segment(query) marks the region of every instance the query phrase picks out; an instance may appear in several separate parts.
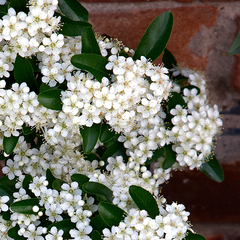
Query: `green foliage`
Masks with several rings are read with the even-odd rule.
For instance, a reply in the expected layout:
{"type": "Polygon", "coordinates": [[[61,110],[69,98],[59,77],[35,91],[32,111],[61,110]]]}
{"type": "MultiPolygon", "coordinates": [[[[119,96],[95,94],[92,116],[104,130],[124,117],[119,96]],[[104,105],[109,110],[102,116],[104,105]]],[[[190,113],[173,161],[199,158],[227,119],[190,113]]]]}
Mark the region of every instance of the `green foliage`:
{"type": "Polygon", "coordinates": [[[209,178],[215,181],[220,183],[221,182],[224,180],[224,173],[222,168],[220,164],[216,158],[215,156],[212,156],[210,160],[203,163],[201,167],[200,166],[200,171],[207,175],[209,178]]]}
{"type": "Polygon", "coordinates": [[[11,204],[13,201],[13,192],[7,187],[3,185],[0,185],[0,196],[8,196],[9,198],[9,203],[11,204]]]}
{"type": "Polygon", "coordinates": [[[51,89],[41,92],[38,96],[38,100],[40,104],[49,109],[60,111],[62,110],[62,102],[60,97],[61,95],[61,91],[63,90],[57,89],[51,89]]]}
{"type": "Polygon", "coordinates": [[[164,152],[165,152],[165,148],[163,147],[161,147],[154,151],[152,158],[147,160],[144,165],[147,166],[153,162],[154,162],[162,156],[163,156],[164,152]]]}
{"type": "Polygon", "coordinates": [[[18,235],[18,232],[20,229],[19,225],[16,225],[16,226],[8,230],[8,236],[15,240],[25,240],[25,238],[21,236],[18,235]]]}
{"type": "Polygon", "coordinates": [[[26,0],[11,0],[10,3],[10,7],[14,8],[17,13],[21,11],[25,12],[26,14],[28,11],[28,10],[26,6],[27,6],[27,2],[29,1],[26,0]]]}
{"type": "Polygon", "coordinates": [[[153,61],[158,58],[166,46],[167,43],[171,34],[173,23],[173,16],[171,12],[167,11],[168,12],[164,12],[154,19],[150,24],[144,34],[135,52],[134,56],[134,60],[138,59],[142,56],[144,56],[148,59],[149,58],[153,61]]]}
{"type": "Polygon", "coordinates": [[[107,123],[102,123],[100,135],[99,136],[99,140],[103,143],[107,142],[114,138],[115,135],[116,137],[116,133],[113,131],[111,131],[111,129],[110,125],[106,124],[107,123]]]}
{"type": "Polygon", "coordinates": [[[58,230],[61,230],[62,229],[64,233],[63,232],[63,236],[66,240],[66,238],[70,238],[70,236],[69,232],[71,229],[75,229],[76,228],[76,224],[71,222],[71,220],[69,219],[64,219],[64,220],[57,222],[56,222],[52,224],[48,227],[48,230],[49,232],[51,228],[55,226],[58,230]]]}
{"type": "Polygon", "coordinates": [[[206,238],[199,234],[193,233],[189,230],[187,232],[188,235],[184,238],[187,240],[206,240],[206,238]]]}
{"type": "Polygon", "coordinates": [[[102,160],[105,161],[106,161],[108,157],[124,156],[123,157],[123,159],[127,159],[128,158],[126,154],[126,150],[123,145],[123,144],[119,142],[114,142],[116,143],[111,144],[107,149],[102,156],[102,160]]]}
{"type": "Polygon", "coordinates": [[[11,180],[9,180],[8,176],[4,176],[0,178],[0,185],[1,185],[8,188],[12,193],[16,191],[15,185],[16,183],[16,178],[15,178],[11,180]]]}
{"type": "Polygon", "coordinates": [[[99,232],[103,232],[101,231],[105,228],[108,228],[108,224],[104,221],[103,220],[100,215],[96,215],[96,216],[92,218],[90,223],[94,230],[97,230],[99,232]]]}
{"type": "Polygon", "coordinates": [[[22,200],[12,203],[10,207],[12,211],[24,214],[32,214],[36,215],[39,213],[37,213],[32,210],[35,205],[39,206],[39,199],[37,198],[33,198],[29,199],[26,199],[22,200]]]}
{"type": "Polygon", "coordinates": [[[34,73],[32,66],[32,65],[29,60],[18,55],[16,58],[14,65],[14,75],[16,82],[18,82],[20,84],[24,82],[26,82],[31,91],[36,91],[34,92],[38,93],[38,86],[35,78],[34,73]]]}
{"type": "Polygon", "coordinates": [[[102,238],[101,239],[101,234],[96,230],[94,230],[91,235],[91,239],[94,240],[101,240],[102,238]]]}
{"type": "Polygon", "coordinates": [[[164,50],[164,54],[162,59],[162,63],[163,62],[165,67],[169,69],[174,68],[172,67],[177,66],[177,62],[174,56],[173,55],[169,50],[165,48],[164,50]]]}
{"type": "Polygon", "coordinates": [[[167,169],[171,167],[172,167],[172,166],[176,161],[176,153],[172,150],[172,146],[171,144],[169,145],[165,145],[164,148],[166,152],[166,155],[164,161],[162,165],[162,168],[166,170],[167,169]]]}
{"type": "Polygon", "coordinates": [[[78,186],[81,190],[82,189],[82,185],[90,180],[89,179],[87,176],[80,174],[74,174],[71,176],[71,180],[77,182],[78,182],[78,186]]]}
{"type": "Polygon", "coordinates": [[[10,136],[12,137],[4,137],[3,142],[3,148],[5,153],[9,155],[10,154],[12,153],[18,142],[18,138],[20,137],[10,136]]]}
{"type": "Polygon", "coordinates": [[[237,36],[230,48],[229,52],[227,53],[228,57],[230,55],[239,54],[240,52],[240,31],[239,31],[237,36]]]}
{"type": "Polygon", "coordinates": [[[154,219],[158,214],[159,216],[159,211],[157,203],[151,193],[141,187],[132,185],[132,186],[129,187],[129,193],[137,206],[140,210],[146,210],[151,218],[154,219]]]}
{"type": "Polygon", "coordinates": [[[52,185],[55,179],[56,179],[52,173],[50,169],[47,169],[46,174],[46,179],[48,182],[48,187],[50,188],[54,187],[52,185]]]}
{"type": "Polygon", "coordinates": [[[168,109],[169,114],[171,112],[169,111],[177,106],[175,105],[181,105],[184,109],[185,107],[186,109],[187,105],[184,100],[181,94],[180,94],[176,92],[172,92],[170,97],[169,98],[168,105],[167,103],[168,109]]]}
{"type": "Polygon", "coordinates": [[[25,123],[22,127],[23,134],[25,135],[29,135],[37,130],[35,128],[26,126],[26,125],[25,123]]]}
{"type": "Polygon", "coordinates": [[[100,202],[98,206],[98,210],[101,217],[106,224],[110,227],[114,226],[118,226],[118,225],[124,218],[125,212],[121,209],[115,205],[107,202],[100,202]]]}
{"type": "Polygon", "coordinates": [[[71,62],[75,67],[89,72],[95,77],[97,81],[101,82],[101,79],[104,77],[110,78],[111,71],[108,71],[105,67],[108,62],[108,59],[102,56],[97,54],[87,53],[82,53],[84,54],[79,54],[75,55],[71,58],[71,62]]]}
{"type": "Polygon", "coordinates": [[[96,195],[100,197],[105,201],[107,201],[112,202],[113,198],[113,193],[109,188],[104,185],[100,183],[94,182],[85,182],[82,187],[84,191],[88,192],[87,193],[96,195]]]}
{"type": "Polygon", "coordinates": [[[87,22],[83,21],[74,21],[66,17],[61,16],[61,21],[63,24],[63,26],[61,28],[60,33],[66,36],[74,37],[75,36],[81,36],[82,32],[85,27],[91,27],[91,24],[87,22]]]}
{"type": "Polygon", "coordinates": [[[84,153],[87,154],[91,153],[91,152],[94,148],[98,140],[99,134],[100,134],[101,124],[94,124],[90,127],[83,126],[85,127],[81,128],[80,127],[80,132],[83,139],[83,141],[82,145],[84,153]]]}
{"type": "Polygon", "coordinates": [[[88,22],[88,18],[89,14],[87,10],[81,5],[79,1],[75,0],[58,0],[58,6],[62,14],[74,21],[83,21],[88,22]]]}
{"type": "Polygon", "coordinates": [[[93,27],[85,27],[82,32],[82,36],[81,34],[82,40],[82,53],[91,53],[101,55],[100,49],[95,37],[95,34],[92,28],[93,27]]]}
{"type": "Polygon", "coordinates": [[[63,186],[61,185],[65,183],[63,180],[59,179],[55,179],[52,184],[52,187],[57,190],[60,191],[62,190],[61,186],[63,186]]]}

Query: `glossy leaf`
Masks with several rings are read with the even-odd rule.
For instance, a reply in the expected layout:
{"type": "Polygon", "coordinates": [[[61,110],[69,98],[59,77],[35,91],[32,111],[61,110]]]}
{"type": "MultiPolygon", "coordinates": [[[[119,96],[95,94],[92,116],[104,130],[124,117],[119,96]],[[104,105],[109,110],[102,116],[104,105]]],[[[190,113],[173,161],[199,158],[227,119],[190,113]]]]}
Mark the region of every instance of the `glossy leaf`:
{"type": "Polygon", "coordinates": [[[25,175],[25,177],[22,183],[22,187],[26,190],[27,194],[31,196],[31,197],[35,197],[35,196],[31,191],[29,188],[29,184],[32,183],[33,179],[34,178],[30,175],[25,175]]]}
{"type": "Polygon", "coordinates": [[[71,222],[71,220],[69,219],[64,219],[64,220],[54,223],[49,226],[47,230],[50,231],[51,228],[55,226],[58,230],[61,230],[62,229],[64,233],[63,232],[63,237],[65,238],[69,238],[70,236],[69,232],[71,229],[75,229],[76,228],[76,224],[71,222]]]}
{"type": "Polygon", "coordinates": [[[77,182],[78,182],[78,187],[81,188],[82,188],[82,185],[90,180],[89,179],[87,176],[80,174],[74,174],[71,176],[71,180],[77,182]]]}
{"type": "Polygon", "coordinates": [[[123,156],[123,159],[128,159],[127,155],[126,154],[126,150],[123,145],[123,144],[119,142],[116,142],[114,143],[107,148],[107,149],[102,156],[102,160],[105,161],[106,161],[108,157],[112,157],[121,156],[119,155],[123,156]]]}
{"type": "Polygon", "coordinates": [[[107,202],[100,202],[100,204],[98,206],[98,211],[102,219],[106,222],[109,227],[116,226],[124,219],[125,212],[121,209],[115,205],[107,202]]]}
{"type": "Polygon", "coordinates": [[[61,16],[61,23],[62,21],[63,25],[61,28],[60,33],[66,36],[70,36],[72,37],[77,36],[81,36],[83,29],[86,27],[93,26],[89,23],[84,21],[74,21],[66,17],[61,16]]]}
{"type": "Polygon", "coordinates": [[[224,180],[224,173],[222,168],[220,164],[216,158],[215,156],[211,156],[213,157],[208,161],[202,164],[201,168],[200,166],[200,171],[207,175],[209,178],[215,181],[220,183],[221,182],[224,180]]]}
{"type": "Polygon", "coordinates": [[[1,212],[2,218],[7,221],[10,221],[11,215],[10,210],[9,210],[5,212],[1,212]]]}
{"type": "Polygon", "coordinates": [[[8,176],[4,176],[0,178],[0,185],[2,185],[8,188],[11,192],[15,192],[17,191],[15,187],[16,181],[17,183],[16,179],[17,178],[15,178],[11,180],[9,180],[8,176]]]}
{"type": "Polygon", "coordinates": [[[172,145],[165,145],[164,148],[166,152],[165,160],[164,161],[162,165],[162,168],[166,170],[167,169],[171,167],[172,167],[172,166],[176,161],[176,154],[172,149],[172,145]]]}
{"type": "Polygon", "coordinates": [[[87,153],[85,159],[91,162],[95,160],[100,161],[100,160],[99,156],[96,155],[92,153],[89,153],[88,155],[87,153]]]}
{"type": "Polygon", "coordinates": [[[48,187],[51,188],[52,188],[52,185],[55,179],[56,179],[52,173],[53,172],[49,169],[47,169],[46,174],[46,179],[48,182],[48,187]]]}
{"type": "Polygon", "coordinates": [[[82,53],[91,53],[101,55],[100,49],[95,37],[95,34],[92,28],[93,27],[88,27],[84,28],[81,35],[82,41],[82,53]]]}
{"type": "Polygon", "coordinates": [[[60,191],[62,190],[61,186],[63,186],[61,185],[65,183],[63,180],[59,179],[55,179],[52,184],[52,187],[57,190],[60,191]]]}
{"type": "Polygon", "coordinates": [[[88,53],[84,53],[82,54],[74,55],[71,59],[71,63],[77,68],[90,72],[95,77],[97,81],[101,82],[101,79],[104,77],[110,78],[111,71],[108,71],[105,67],[108,62],[108,59],[102,56],[95,54],[88,53]]]}
{"type": "Polygon", "coordinates": [[[237,36],[230,48],[229,52],[227,53],[228,57],[229,55],[238,54],[240,53],[240,31],[239,31],[237,36]]]}
{"type": "Polygon", "coordinates": [[[108,228],[108,226],[106,222],[104,221],[103,220],[100,215],[98,215],[92,218],[91,219],[90,225],[94,228],[93,229],[98,231],[99,232],[103,232],[101,231],[105,228],[108,228]]]}
{"type": "Polygon", "coordinates": [[[167,105],[168,107],[168,111],[170,114],[170,110],[176,107],[176,105],[180,105],[184,108],[188,106],[187,105],[184,100],[181,94],[180,94],[176,92],[172,92],[167,105]]]}
{"type": "Polygon", "coordinates": [[[61,12],[64,15],[69,18],[73,20],[74,21],[86,21],[87,23],[89,14],[88,12],[80,3],[79,1],[75,0],[58,0],[58,6],[61,12]]]}
{"type": "Polygon", "coordinates": [[[138,59],[142,56],[144,56],[148,59],[149,57],[153,61],[158,58],[166,46],[167,43],[171,34],[173,23],[173,16],[171,12],[167,11],[168,12],[164,12],[154,19],[150,24],[144,34],[135,52],[134,56],[134,60],[138,59]]]}
{"type": "Polygon", "coordinates": [[[36,128],[30,126],[26,126],[25,123],[22,127],[22,130],[24,135],[28,135],[34,132],[35,130],[36,132],[36,128]]]}
{"type": "Polygon", "coordinates": [[[22,82],[26,82],[28,86],[31,90],[32,91],[38,92],[38,86],[35,78],[34,73],[32,66],[32,65],[29,60],[18,55],[17,56],[14,65],[14,75],[16,82],[18,82],[20,85],[22,82]]]}
{"type": "Polygon", "coordinates": [[[175,58],[171,52],[167,49],[164,49],[164,54],[162,60],[163,64],[164,62],[164,67],[168,68],[169,69],[173,68],[173,67],[177,66],[177,62],[175,58]]]}
{"type": "Polygon", "coordinates": [[[56,87],[51,87],[48,85],[44,83],[41,83],[39,90],[41,92],[49,90],[58,89],[58,85],[54,86],[56,87]]]}
{"type": "Polygon", "coordinates": [[[148,160],[145,162],[145,166],[146,166],[152,163],[153,162],[154,162],[164,154],[165,150],[165,148],[163,147],[161,148],[159,148],[153,152],[153,154],[152,158],[148,160]]]}
{"type": "Polygon", "coordinates": [[[4,17],[3,16],[8,14],[8,9],[7,4],[3,4],[5,5],[0,5],[0,18],[4,17]]]}
{"type": "Polygon", "coordinates": [[[7,187],[3,185],[0,185],[0,196],[8,196],[9,198],[8,204],[9,202],[11,204],[13,201],[13,192],[7,187]]]}
{"type": "Polygon", "coordinates": [[[154,219],[158,214],[159,216],[159,209],[156,201],[150,192],[138,186],[135,186],[133,185],[129,187],[129,193],[137,206],[140,210],[146,210],[148,213],[150,217],[154,219]]]}
{"type": "Polygon", "coordinates": [[[18,142],[18,138],[20,137],[10,136],[12,137],[4,137],[3,142],[3,146],[4,152],[8,154],[8,155],[12,153],[18,142]]]}
{"type": "Polygon", "coordinates": [[[97,230],[94,230],[91,234],[91,239],[94,240],[102,240],[101,235],[97,230]]]}
{"type": "Polygon", "coordinates": [[[105,147],[109,147],[115,143],[118,142],[118,139],[121,134],[115,134],[115,136],[108,141],[104,142],[103,143],[105,147]]]}
{"type": "Polygon", "coordinates": [[[116,134],[112,129],[111,131],[111,126],[105,123],[103,123],[101,127],[101,131],[100,133],[99,140],[103,143],[110,141],[116,134]]]}
{"type": "Polygon", "coordinates": [[[104,185],[100,183],[94,182],[85,182],[82,187],[85,192],[92,194],[97,195],[110,202],[112,202],[113,198],[113,192],[109,188],[104,185]]]}
{"type": "Polygon", "coordinates": [[[14,8],[17,13],[21,11],[28,13],[26,12],[28,12],[28,8],[26,6],[28,1],[26,0],[11,0],[10,3],[10,7],[14,8]]]}
{"type": "Polygon", "coordinates": [[[17,225],[14,227],[9,229],[8,232],[8,236],[15,240],[24,240],[27,239],[22,236],[20,236],[19,237],[18,232],[20,228],[19,225],[17,225]]]}
{"type": "Polygon", "coordinates": [[[57,89],[52,89],[50,90],[49,90],[42,92],[38,95],[38,100],[40,103],[40,104],[49,109],[60,111],[62,110],[61,92],[61,90],[57,89]]]}
{"type": "Polygon", "coordinates": [[[12,203],[10,207],[12,211],[25,214],[33,214],[37,215],[39,213],[34,212],[32,209],[34,206],[39,205],[39,199],[37,198],[34,198],[30,199],[26,199],[22,200],[12,203]]]}
{"type": "Polygon", "coordinates": [[[99,134],[100,134],[101,124],[94,124],[90,127],[83,126],[85,127],[81,128],[80,127],[80,132],[83,139],[83,143],[82,144],[83,150],[85,154],[89,154],[94,148],[98,140],[99,134]]]}
{"type": "Polygon", "coordinates": [[[206,238],[199,234],[193,233],[189,230],[187,232],[187,236],[184,238],[187,240],[206,240],[206,238]]]}

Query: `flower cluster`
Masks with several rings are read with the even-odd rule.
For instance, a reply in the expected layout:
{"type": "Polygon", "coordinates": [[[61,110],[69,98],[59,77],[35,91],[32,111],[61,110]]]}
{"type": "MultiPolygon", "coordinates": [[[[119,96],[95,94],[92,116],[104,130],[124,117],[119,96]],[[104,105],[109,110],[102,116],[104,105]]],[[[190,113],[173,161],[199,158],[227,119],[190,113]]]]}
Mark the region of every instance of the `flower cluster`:
{"type": "MultiPolygon", "coordinates": [[[[208,160],[212,153],[214,140],[222,124],[217,106],[211,107],[208,103],[204,76],[189,69],[179,69],[177,66],[169,70],[163,65],[155,66],[151,60],[141,55],[138,60],[134,58],[135,52],[124,46],[118,40],[92,34],[92,29],[84,16],[78,16],[81,21],[73,20],[68,13],[72,6],[63,0],[64,4],[59,4],[57,0],[29,0],[25,11],[16,11],[11,7],[0,21],[0,158],[7,161],[2,171],[6,176],[0,180],[0,238],[8,240],[17,238],[32,240],[94,239],[99,238],[106,239],[150,239],[183,240],[192,231],[188,219],[189,214],[183,205],[174,203],[169,205],[159,191],[159,185],[169,180],[171,171],[188,166],[190,169],[199,168],[208,160]],[[81,70],[74,61],[80,56],[91,57],[95,56],[98,61],[93,71],[89,63],[81,62],[81,70]],[[67,32],[68,23],[85,33],[80,36],[67,32]],[[90,39],[94,46],[90,55],[86,47],[86,34],[90,39]],[[142,196],[150,202],[152,206],[142,203],[142,196]],[[185,79],[185,83],[179,82],[179,75],[185,79]],[[22,65],[26,71],[22,73],[22,65]]],[[[75,0],[71,3],[79,7],[79,12],[86,10],[75,0]]]]}

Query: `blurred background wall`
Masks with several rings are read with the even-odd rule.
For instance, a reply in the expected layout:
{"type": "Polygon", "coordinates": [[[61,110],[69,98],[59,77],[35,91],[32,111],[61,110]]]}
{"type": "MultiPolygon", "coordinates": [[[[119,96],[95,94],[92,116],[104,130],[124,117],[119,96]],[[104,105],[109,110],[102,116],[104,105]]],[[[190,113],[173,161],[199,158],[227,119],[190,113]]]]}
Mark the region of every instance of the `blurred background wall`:
{"type": "MultiPolygon", "coordinates": [[[[109,35],[122,41],[125,45],[135,50],[147,27],[154,18],[164,11],[170,10],[174,17],[174,24],[172,34],[167,47],[174,55],[178,62],[200,71],[205,71],[208,82],[209,97],[210,103],[217,103],[221,110],[224,126],[221,136],[217,138],[216,156],[221,163],[225,173],[225,181],[221,183],[216,183],[210,180],[198,171],[191,171],[175,172],[169,182],[163,186],[162,192],[169,202],[175,201],[185,204],[186,208],[191,213],[190,218],[193,224],[193,229],[204,235],[210,240],[240,240],[240,56],[226,56],[228,51],[240,28],[240,1],[228,0],[178,0],[174,1],[150,0],[80,0],[90,13],[90,20],[96,32],[109,35]]],[[[157,63],[162,62],[158,59],[157,63]]]]}

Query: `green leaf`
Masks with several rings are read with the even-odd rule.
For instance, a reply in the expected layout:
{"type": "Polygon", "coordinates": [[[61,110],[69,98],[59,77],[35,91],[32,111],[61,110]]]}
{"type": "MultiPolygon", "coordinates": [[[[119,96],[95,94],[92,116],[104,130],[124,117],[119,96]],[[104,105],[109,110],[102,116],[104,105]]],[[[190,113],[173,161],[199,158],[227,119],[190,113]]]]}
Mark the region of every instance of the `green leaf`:
{"type": "Polygon", "coordinates": [[[167,43],[171,34],[173,23],[173,16],[171,12],[167,11],[168,12],[164,12],[154,19],[148,27],[143,36],[135,52],[134,56],[134,60],[138,59],[142,56],[144,56],[148,59],[149,57],[153,61],[158,58],[166,46],[167,43]]]}
{"type": "Polygon", "coordinates": [[[29,188],[29,184],[32,183],[33,179],[34,178],[30,175],[25,175],[25,177],[22,184],[22,187],[26,190],[27,194],[34,198],[35,196],[31,191],[29,188]]]}
{"type": "Polygon", "coordinates": [[[96,155],[92,153],[88,153],[90,154],[86,154],[85,159],[91,162],[95,160],[100,161],[100,160],[99,156],[96,155]]]}
{"type": "Polygon", "coordinates": [[[61,184],[67,183],[60,179],[55,179],[52,184],[52,187],[57,190],[60,191],[62,190],[61,186],[63,185],[61,184]]]}
{"type": "Polygon", "coordinates": [[[37,205],[38,207],[39,203],[39,199],[37,198],[33,198],[31,199],[26,199],[22,200],[12,203],[10,207],[13,212],[23,213],[24,214],[32,214],[36,215],[39,213],[34,212],[32,209],[33,207],[37,205]]]}
{"type": "Polygon", "coordinates": [[[90,127],[83,126],[85,127],[81,128],[80,127],[80,132],[83,139],[83,143],[82,145],[84,153],[89,154],[94,148],[98,140],[99,134],[100,134],[101,124],[94,124],[90,127]]]}
{"type": "Polygon", "coordinates": [[[13,201],[13,193],[8,187],[1,185],[0,186],[0,196],[8,196],[9,198],[8,204],[9,203],[10,205],[13,201]]]}
{"type": "Polygon", "coordinates": [[[10,221],[11,215],[10,210],[9,210],[5,212],[1,212],[3,219],[7,221],[10,221]]]}
{"type": "Polygon", "coordinates": [[[82,54],[74,55],[71,59],[71,63],[77,68],[90,72],[92,74],[93,74],[97,81],[101,82],[101,79],[104,77],[110,78],[111,71],[108,71],[105,67],[108,62],[108,59],[102,56],[95,54],[88,53],[84,53],[82,54]]]}
{"type": "Polygon", "coordinates": [[[44,83],[41,83],[39,91],[42,92],[49,90],[58,89],[59,85],[54,86],[56,87],[51,87],[48,85],[44,83]]]}
{"type": "Polygon", "coordinates": [[[110,227],[114,226],[118,226],[121,220],[122,221],[124,218],[125,212],[121,209],[113,204],[106,202],[100,202],[98,206],[98,210],[101,217],[104,221],[110,227]]]}
{"type": "Polygon", "coordinates": [[[109,147],[118,141],[118,139],[121,134],[120,133],[118,134],[115,133],[115,136],[108,141],[107,141],[103,143],[105,147],[109,147]]]}
{"type": "Polygon", "coordinates": [[[58,0],[58,6],[60,10],[63,14],[64,15],[69,18],[75,21],[86,21],[87,23],[89,14],[88,11],[76,0],[58,0]]]}
{"type": "Polygon", "coordinates": [[[60,111],[62,110],[61,92],[61,90],[59,89],[53,89],[49,90],[42,92],[38,95],[38,101],[45,107],[49,109],[60,111]]]}
{"type": "Polygon", "coordinates": [[[97,195],[110,202],[112,202],[113,198],[113,193],[109,188],[104,185],[100,183],[94,182],[85,182],[82,187],[84,191],[86,191],[88,193],[97,195]]]}
{"type": "Polygon", "coordinates": [[[162,59],[162,63],[163,62],[165,67],[169,69],[173,68],[173,67],[177,66],[177,62],[175,58],[172,54],[168,49],[164,49],[164,54],[162,59]]]}
{"type": "Polygon", "coordinates": [[[158,148],[158,149],[154,151],[152,158],[146,161],[144,165],[146,166],[152,163],[153,162],[154,162],[158,159],[164,154],[165,150],[165,149],[163,146],[162,148],[158,148]]]}
{"type": "Polygon", "coordinates": [[[15,240],[24,240],[27,239],[23,237],[18,235],[18,232],[20,229],[19,225],[17,225],[14,227],[9,229],[8,232],[8,236],[15,240]]]}
{"type": "Polygon", "coordinates": [[[220,164],[216,158],[215,156],[212,156],[210,160],[202,164],[200,168],[200,171],[207,175],[209,178],[215,181],[220,183],[221,182],[224,180],[224,173],[222,168],[220,164]]]}
{"type": "Polygon", "coordinates": [[[102,156],[102,160],[105,161],[109,158],[107,157],[112,157],[121,156],[119,155],[123,156],[123,159],[128,159],[127,155],[126,154],[126,150],[123,145],[123,144],[119,142],[116,142],[114,143],[107,148],[107,149],[102,156]]]}
{"type": "Polygon", "coordinates": [[[91,234],[91,239],[94,240],[102,240],[101,235],[97,230],[94,230],[91,234]]]}
{"type": "Polygon", "coordinates": [[[107,222],[106,224],[105,221],[104,222],[100,215],[98,215],[94,217],[91,219],[90,225],[94,228],[93,229],[98,231],[99,232],[103,232],[101,231],[105,228],[108,228],[107,222]]]}
{"type": "Polygon", "coordinates": [[[148,213],[150,217],[154,219],[158,214],[159,216],[159,209],[156,201],[150,192],[138,186],[133,185],[129,187],[129,193],[131,196],[133,200],[140,210],[146,210],[148,213]]]}
{"type": "Polygon", "coordinates": [[[100,49],[95,37],[94,31],[93,31],[92,27],[87,27],[83,29],[81,37],[82,37],[82,53],[91,53],[101,55],[100,49]]]}
{"type": "Polygon", "coordinates": [[[184,109],[185,107],[186,109],[187,105],[184,100],[181,94],[180,94],[176,92],[172,92],[170,98],[169,98],[167,106],[168,106],[168,111],[170,114],[170,110],[176,107],[176,105],[181,105],[184,109]]]}
{"type": "Polygon", "coordinates": [[[3,148],[5,153],[9,155],[10,154],[12,153],[18,142],[19,135],[18,137],[12,136],[10,137],[4,137],[3,142],[3,148]]]}
{"type": "Polygon", "coordinates": [[[30,126],[26,126],[26,125],[25,123],[22,127],[22,130],[24,135],[28,135],[34,132],[35,130],[36,132],[36,128],[30,126]]]}
{"type": "Polygon", "coordinates": [[[11,0],[10,3],[10,7],[14,8],[17,13],[21,11],[25,12],[26,13],[28,12],[28,8],[26,6],[28,1],[26,0],[11,0]]]}
{"type": "Polygon", "coordinates": [[[206,238],[199,234],[193,233],[189,230],[187,232],[187,236],[184,238],[187,240],[206,240],[206,238]]]}
{"type": "Polygon", "coordinates": [[[78,182],[78,186],[81,190],[82,189],[82,185],[90,180],[89,179],[87,176],[80,174],[73,174],[71,177],[71,179],[74,183],[74,181],[77,182],[78,182]]]}
{"type": "Polygon", "coordinates": [[[46,178],[49,184],[48,185],[49,188],[52,188],[52,185],[55,179],[56,179],[52,173],[50,169],[47,169],[46,174],[46,178]]]}
{"type": "Polygon", "coordinates": [[[172,167],[172,166],[176,161],[176,153],[172,150],[172,146],[171,144],[169,145],[165,145],[164,148],[166,152],[166,156],[164,161],[162,165],[162,168],[166,170],[167,169],[171,167],[172,167]]]}
{"type": "Polygon", "coordinates": [[[17,183],[16,179],[17,178],[15,178],[11,180],[9,180],[8,176],[4,176],[0,178],[0,185],[4,185],[3,186],[8,188],[11,192],[15,192],[17,191],[15,187],[16,181],[17,183]]]}
{"type": "Polygon", "coordinates": [[[116,134],[112,129],[111,131],[111,126],[105,123],[103,123],[101,127],[101,131],[100,133],[99,140],[103,143],[110,141],[116,134]]]}
{"type": "Polygon", "coordinates": [[[38,92],[38,86],[35,78],[34,73],[32,66],[32,65],[29,60],[18,55],[17,56],[14,65],[14,76],[17,82],[20,84],[24,82],[26,82],[28,86],[31,90],[32,91],[38,92]]]}
{"type": "Polygon", "coordinates": [[[83,29],[86,27],[93,26],[90,23],[82,21],[74,21],[66,17],[61,16],[61,21],[63,24],[59,32],[64,35],[66,36],[70,36],[72,37],[77,36],[81,36],[83,29]]]}
{"type": "Polygon", "coordinates": [[[239,31],[237,36],[230,48],[229,52],[227,54],[228,56],[231,55],[240,53],[240,31],[239,31]]]}
{"type": "Polygon", "coordinates": [[[64,220],[54,223],[49,226],[47,230],[48,230],[48,233],[51,229],[51,228],[55,226],[58,230],[62,230],[61,229],[64,231],[63,236],[65,238],[69,238],[70,236],[69,232],[71,229],[75,229],[76,228],[76,224],[71,222],[71,220],[69,219],[64,219],[64,220]]]}

